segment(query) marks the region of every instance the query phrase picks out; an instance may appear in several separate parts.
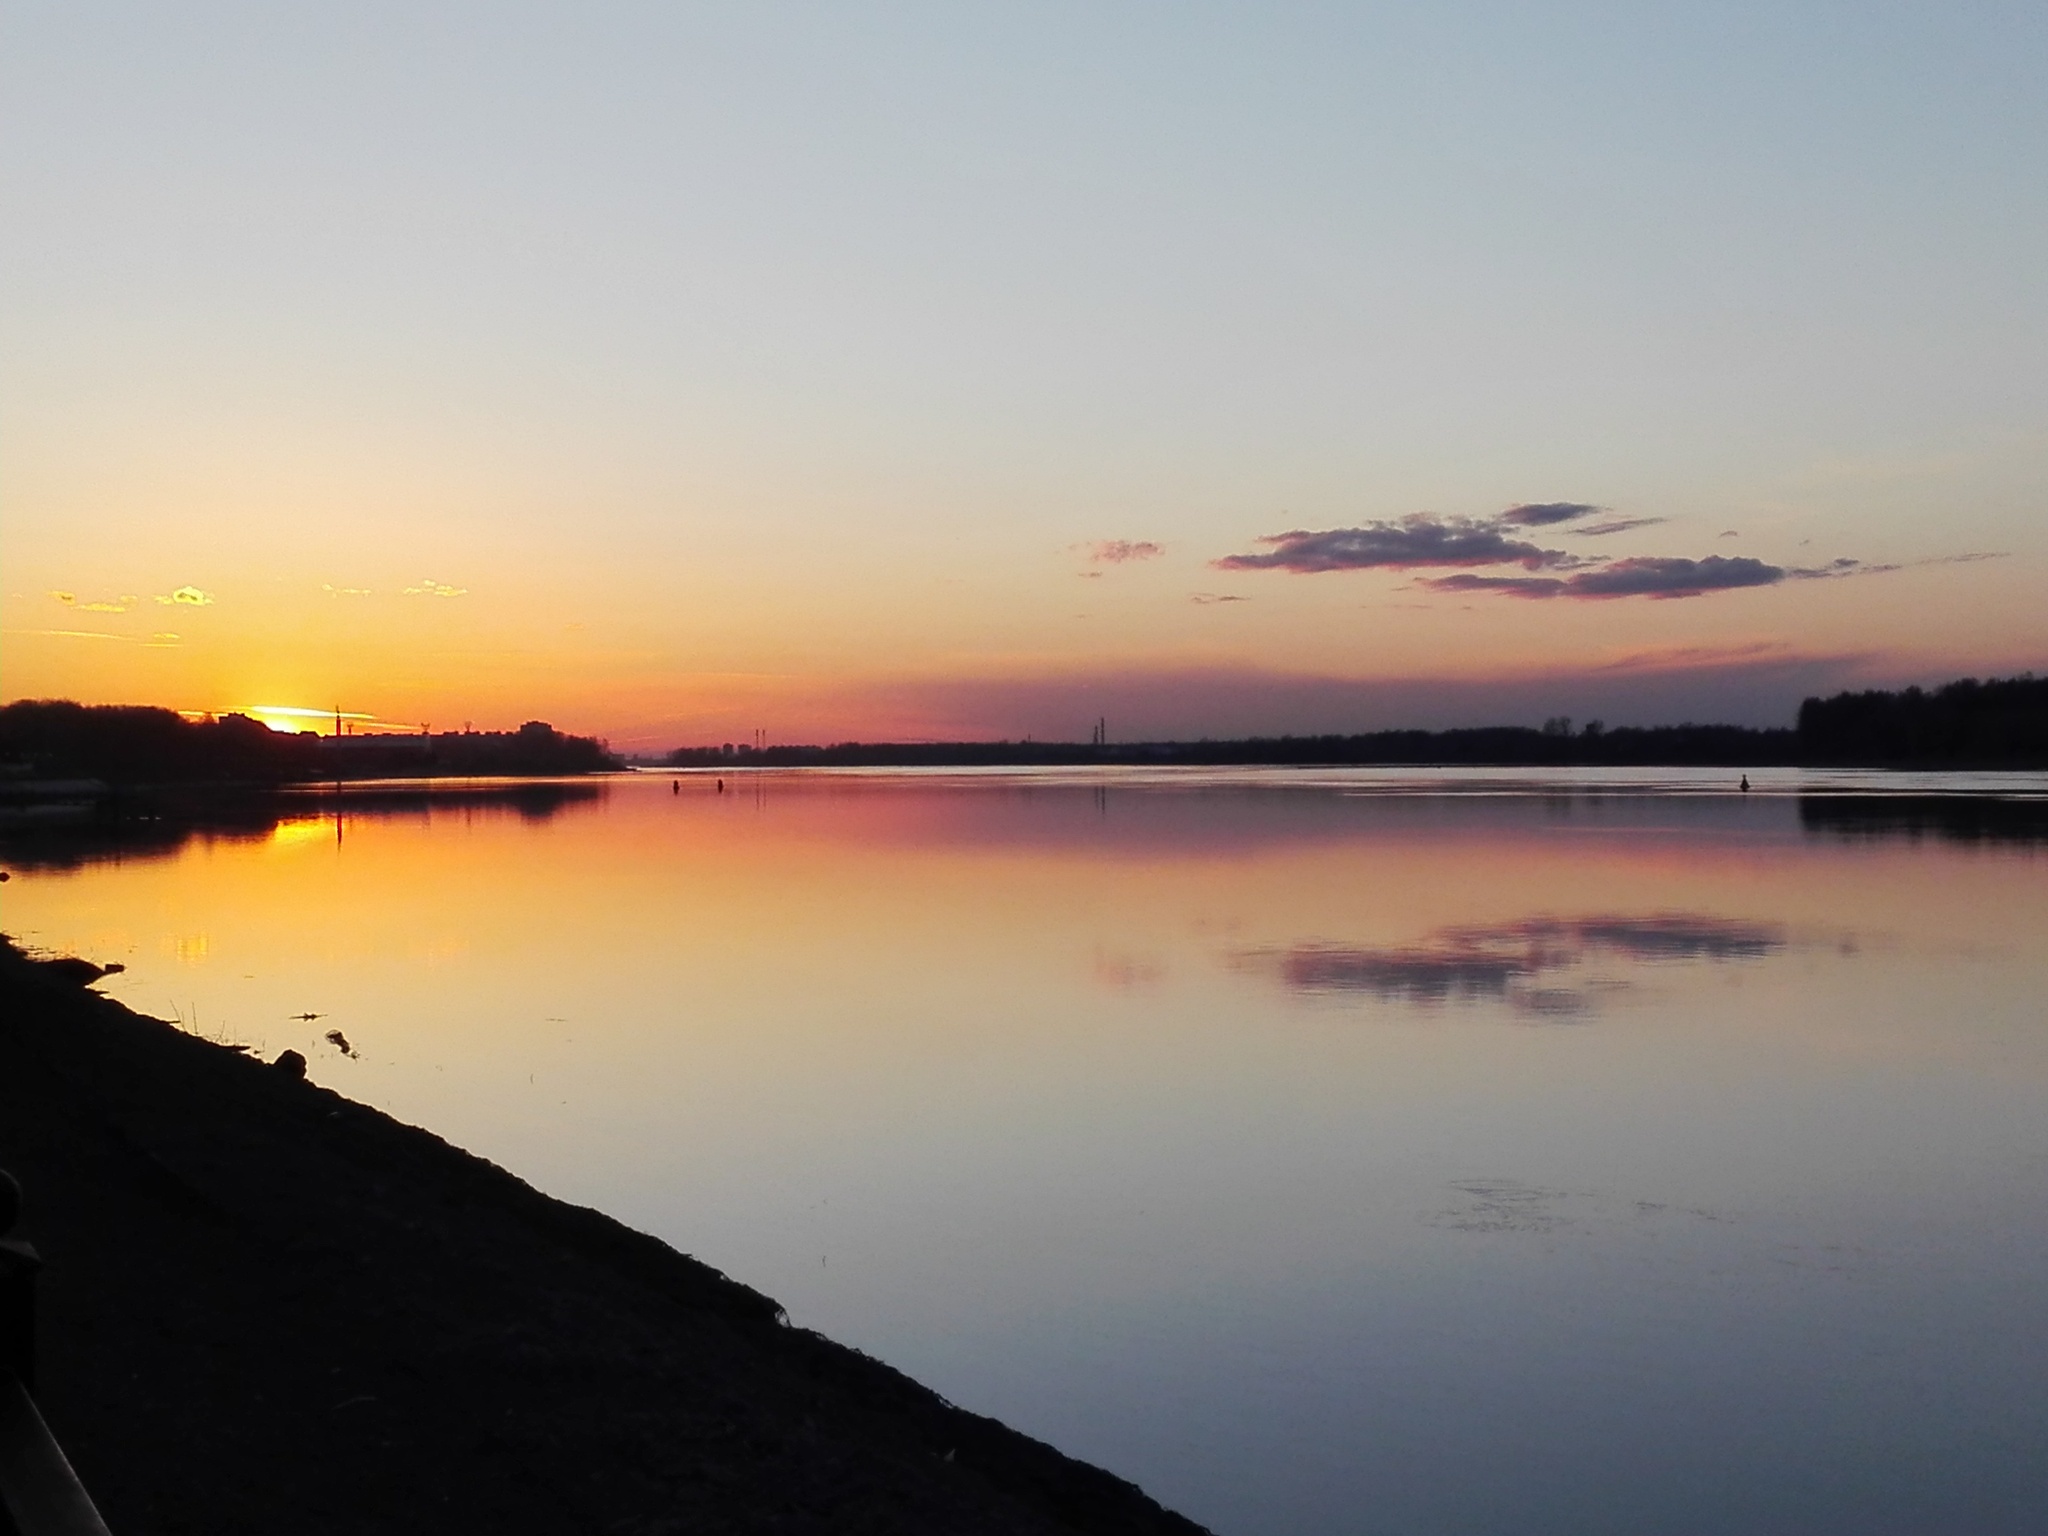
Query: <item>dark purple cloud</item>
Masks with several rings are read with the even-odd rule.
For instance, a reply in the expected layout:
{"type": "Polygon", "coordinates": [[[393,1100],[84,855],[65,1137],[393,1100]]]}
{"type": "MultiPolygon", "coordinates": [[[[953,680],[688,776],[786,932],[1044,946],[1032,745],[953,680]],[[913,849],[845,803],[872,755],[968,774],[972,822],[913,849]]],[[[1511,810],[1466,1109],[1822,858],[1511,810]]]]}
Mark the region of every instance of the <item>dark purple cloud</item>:
{"type": "MultiPolygon", "coordinates": [[[[1488,518],[1444,517],[1420,512],[1397,520],[1374,520],[1361,526],[1317,531],[1299,529],[1260,538],[1261,552],[1227,556],[1212,563],[1224,570],[1285,570],[1299,574],[1368,569],[1470,568],[1492,565],[1516,565],[1528,570],[1573,569],[1599,562],[1529,541],[1523,530],[1564,525],[1605,511],[1594,504],[1567,502],[1518,504],[1488,518]]],[[[1661,519],[1611,519],[1573,532],[1617,532],[1661,519]]]]}
{"type": "MultiPolygon", "coordinates": [[[[1478,576],[1466,574],[1423,580],[1429,590],[1446,593],[1490,593],[1530,599],[1570,598],[1600,600],[1639,596],[1660,599],[1695,597],[1709,592],[1777,584],[1793,573],[1753,558],[1708,556],[1702,559],[1667,557],[1634,557],[1605,563],[1563,578],[1522,578],[1478,576]]],[[[1850,574],[1848,570],[1816,569],[1813,576],[1850,574]]]]}
{"type": "Polygon", "coordinates": [[[1700,559],[1668,557],[1634,557],[1616,561],[1572,578],[1570,595],[1589,598],[1640,596],[1674,598],[1697,596],[1712,591],[1771,585],[1786,578],[1785,570],[1751,557],[1710,556],[1700,559]]]}
{"type": "MultiPolygon", "coordinates": [[[[1601,538],[1667,522],[1663,517],[1608,517],[1586,524],[1579,520],[1606,510],[1586,502],[1521,503],[1488,518],[1444,517],[1426,513],[1323,531],[1298,529],[1260,538],[1261,552],[1225,556],[1211,564],[1230,571],[1281,570],[1299,574],[1378,569],[1416,571],[1451,569],[1455,574],[1422,577],[1415,585],[1440,594],[1491,594],[1539,601],[1561,597],[1585,600],[1626,598],[1675,599],[1782,583],[1887,573],[1907,568],[1900,564],[1872,564],[1844,556],[1818,566],[1780,567],[1752,557],[1585,556],[1540,546],[1523,535],[1525,529],[1555,526],[1577,535],[1601,538]],[[1481,574],[1474,568],[1518,566],[1526,575],[1481,574]]],[[[1975,552],[1908,562],[1915,566],[1998,558],[1994,552],[1975,552]]]]}
{"type": "Polygon", "coordinates": [[[1510,536],[1500,519],[1441,518],[1428,514],[1414,514],[1397,521],[1373,521],[1363,526],[1322,531],[1294,530],[1257,540],[1268,548],[1262,553],[1227,556],[1212,563],[1226,570],[1280,569],[1302,574],[1361,569],[1406,569],[1514,564],[1531,570],[1579,564],[1578,558],[1510,536]]]}

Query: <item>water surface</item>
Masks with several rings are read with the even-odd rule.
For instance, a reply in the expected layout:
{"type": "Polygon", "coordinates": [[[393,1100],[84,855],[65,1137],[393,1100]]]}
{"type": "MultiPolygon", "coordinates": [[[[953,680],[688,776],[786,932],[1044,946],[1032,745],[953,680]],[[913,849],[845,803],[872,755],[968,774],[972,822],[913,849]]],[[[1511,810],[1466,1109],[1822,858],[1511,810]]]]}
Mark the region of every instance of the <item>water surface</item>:
{"type": "Polygon", "coordinates": [[[1111,1468],[1223,1533],[1661,1533],[2038,1531],[2048,1500],[2048,1267],[2048,857],[2037,776],[1966,781],[2007,800],[1957,800],[1958,779],[1759,773],[1745,797],[1721,773],[1247,772],[823,773],[631,778],[517,795],[309,799],[274,824],[92,847],[7,843],[6,928],[29,942],[129,965],[106,990],[206,1035],[309,1054],[315,1077],[668,1240],[781,1299],[796,1320],[881,1356],[959,1401],[1111,1468]]]}

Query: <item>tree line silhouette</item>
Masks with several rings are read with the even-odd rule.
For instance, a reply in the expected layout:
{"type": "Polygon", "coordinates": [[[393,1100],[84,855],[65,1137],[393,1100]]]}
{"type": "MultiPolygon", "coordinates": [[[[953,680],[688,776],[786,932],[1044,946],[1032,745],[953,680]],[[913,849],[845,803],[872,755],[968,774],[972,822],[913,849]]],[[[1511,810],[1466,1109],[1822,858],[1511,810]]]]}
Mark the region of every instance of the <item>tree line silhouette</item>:
{"type": "Polygon", "coordinates": [[[1867,691],[1804,700],[1794,729],[1705,724],[1608,728],[1597,719],[1576,727],[1569,717],[1552,717],[1541,728],[1506,726],[1209,740],[1108,743],[1099,724],[1089,743],[1023,741],[706,746],[677,749],[666,761],[677,767],[1064,766],[1096,763],[1222,765],[1760,766],[2048,767],[2048,682],[2028,675],[2004,680],[1963,679],[1934,690],[1867,691]]]}
{"type": "Polygon", "coordinates": [[[247,716],[232,714],[192,721],[168,709],[144,706],[93,706],[65,700],[26,700],[0,706],[0,768],[15,776],[98,779],[114,785],[228,783],[260,785],[385,776],[547,776],[585,774],[620,766],[599,741],[561,733],[545,722],[530,721],[514,732],[454,732],[433,734],[332,736],[275,731],[247,716]]]}
{"type": "MultiPolygon", "coordinates": [[[[1931,690],[1844,692],[1802,702],[1794,729],[1702,724],[1611,728],[1555,716],[1539,728],[1512,726],[1132,743],[1087,742],[958,742],[696,747],[675,750],[666,761],[678,767],[913,766],[1058,766],[1097,763],[1210,765],[1409,764],[1521,766],[1787,766],[2048,767],[2048,681],[2028,674],[2008,679],[1962,679],[1931,690]]],[[[603,743],[530,720],[517,731],[338,737],[278,732],[240,714],[193,721],[161,707],[84,705],[67,700],[26,700],[0,706],[0,772],[49,778],[96,778],[112,784],[274,784],[392,776],[548,776],[586,774],[621,766],[603,743]]]]}

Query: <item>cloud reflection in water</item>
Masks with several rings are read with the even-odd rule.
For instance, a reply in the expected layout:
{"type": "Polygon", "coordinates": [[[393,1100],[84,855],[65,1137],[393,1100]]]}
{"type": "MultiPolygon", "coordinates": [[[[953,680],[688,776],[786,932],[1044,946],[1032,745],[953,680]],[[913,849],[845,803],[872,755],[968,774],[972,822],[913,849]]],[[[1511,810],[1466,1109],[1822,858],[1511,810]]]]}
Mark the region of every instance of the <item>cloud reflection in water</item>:
{"type": "Polygon", "coordinates": [[[1288,990],[1311,994],[1353,994],[1432,1007],[1452,1002],[1503,1002],[1532,1017],[1566,1019],[1592,1013],[1601,995],[1627,988],[1628,982],[1605,976],[1588,977],[1578,985],[1534,985],[1537,977],[1574,970],[1602,958],[1648,965],[1704,961],[1756,961],[1786,948],[1791,942],[1784,924],[1668,911],[1637,916],[1603,914],[1571,919],[1542,916],[1508,924],[1443,928],[1416,945],[1388,948],[1314,943],[1245,952],[1237,957],[1241,968],[1275,975],[1288,990]]]}

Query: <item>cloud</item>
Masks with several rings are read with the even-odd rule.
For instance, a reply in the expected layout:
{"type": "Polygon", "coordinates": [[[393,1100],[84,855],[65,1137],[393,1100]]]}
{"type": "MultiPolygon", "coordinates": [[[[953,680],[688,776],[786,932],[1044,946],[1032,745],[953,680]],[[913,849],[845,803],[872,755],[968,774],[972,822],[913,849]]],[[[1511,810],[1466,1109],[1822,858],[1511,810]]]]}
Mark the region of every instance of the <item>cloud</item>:
{"type": "Polygon", "coordinates": [[[1660,525],[1670,520],[1664,517],[1635,517],[1631,518],[1612,518],[1596,524],[1575,528],[1569,531],[1579,536],[1596,537],[1622,533],[1645,527],[1660,525]]]}
{"type": "MultiPolygon", "coordinates": [[[[1430,590],[1447,593],[1484,592],[1530,599],[1570,598],[1600,600],[1642,596],[1657,599],[1696,597],[1708,592],[1773,585],[1786,579],[1790,572],[1753,558],[1711,556],[1700,559],[1669,557],[1635,557],[1604,563],[1564,578],[1517,578],[1459,575],[1425,579],[1421,584],[1430,590]]],[[[1815,571],[1816,575],[1847,574],[1843,571],[1815,571]]]]}
{"type": "Polygon", "coordinates": [[[337,587],[323,582],[320,589],[332,596],[342,597],[365,596],[372,595],[372,589],[353,587],[337,587]]]}
{"type": "Polygon", "coordinates": [[[1636,557],[1596,563],[1567,577],[1493,577],[1463,573],[1420,581],[1427,590],[1443,593],[1488,593],[1530,599],[1566,598],[1600,600],[1640,596],[1658,599],[1696,597],[1709,592],[1775,585],[1787,580],[1808,581],[1888,574],[1911,568],[1971,562],[2002,557],[1995,553],[1972,553],[1897,563],[1869,563],[1845,556],[1818,566],[1782,568],[1751,557],[1636,557]]]}
{"type": "Polygon", "coordinates": [[[1769,585],[1784,579],[1785,571],[1754,558],[1709,556],[1701,559],[1666,557],[1636,557],[1620,560],[1570,578],[1571,595],[1595,598],[1638,596],[1673,598],[1696,596],[1710,591],[1769,585]]]}
{"type": "Polygon", "coordinates": [[[1202,592],[1191,595],[1190,601],[1198,605],[1208,605],[1245,602],[1251,600],[1241,595],[1202,592]]]}
{"type": "Polygon", "coordinates": [[[1516,564],[1530,570],[1575,566],[1582,561],[1562,551],[1548,550],[1510,535],[1500,519],[1440,518],[1430,514],[1413,514],[1398,521],[1375,520],[1360,527],[1321,531],[1295,530],[1258,539],[1266,552],[1228,556],[1213,562],[1216,568],[1228,570],[1284,569],[1299,574],[1362,569],[1405,569],[1516,564]]]}
{"type": "Polygon", "coordinates": [[[112,613],[125,613],[136,599],[127,596],[119,599],[79,603],[75,593],[62,590],[52,590],[47,594],[51,599],[81,612],[112,613]]]}
{"type": "Polygon", "coordinates": [[[1092,542],[1084,547],[1090,562],[1098,564],[1118,564],[1155,559],[1163,556],[1167,552],[1162,544],[1147,540],[1134,541],[1117,539],[1092,542]]]}
{"type": "Polygon", "coordinates": [[[1560,596],[1567,588],[1563,578],[1525,578],[1495,577],[1460,574],[1448,577],[1426,579],[1420,584],[1429,590],[1442,593],[1490,593],[1534,599],[1544,599],[1560,596]]]}
{"type": "Polygon", "coordinates": [[[1901,569],[1897,564],[1868,565],[1856,559],[1843,557],[1817,567],[1796,567],[1788,569],[1785,574],[1788,579],[1801,580],[1833,579],[1855,574],[1878,574],[1901,569]]]}
{"type": "Polygon", "coordinates": [[[442,598],[458,598],[467,594],[468,589],[441,583],[429,578],[422,578],[420,585],[403,588],[405,595],[421,595],[442,598]]]}
{"type": "MultiPolygon", "coordinates": [[[[1899,564],[1872,564],[1844,556],[1819,566],[1780,567],[1752,557],[1584,556],[1542,547],[1521,536],[1524,529],[1557,526],[1579,536],[1602,537],[1663,524],[1666,517],[1611,517],[1580,525],[1579,520],[1606,510],[1588,503],[1555,502],[1516,505],[1488,518],[1445,517],[1420,512],[1396,521],[1377,520],[1355,527],[1317,531],[1298,529],[1259,538],[1262,551],[1226,556],[1211,563],[1220,570],[1282,570],[1300,574],[1372,569],[1424,571],[1451,568],[1457,573],[1419,579],[1420,589],[1442,594],[1488,594],[1534,600],[1564,598],[1598,600],[1634,597],[1673,599],[1782,583],[1885,573],[1907,568],[1899,564]],[[1479,574],[1475,568],[1516,565],[1529,575],[1479,574]]],[[[1999,557],[1993,552],[1974,552],[1908,562],[1912,565],[1959,563],[1999,557]]]]}
{"type": "Polygon", "coordinates": [[[213,595],[194,586],[187,585],[179,588],[167,595],[160,595],[155,598],[156,602],[163,605],[201,606],[210,606],[216,601],[213,595]]]}
{"type": "Polygon", "coordinates": [[[1607,509],[1589,504],[1556,502],[1550,503],[1524,504],[1509,508],[1499,514],[1495,521],[1512,526],[1529,527],[1548,526],[1585,517],[1607,509]]]}

